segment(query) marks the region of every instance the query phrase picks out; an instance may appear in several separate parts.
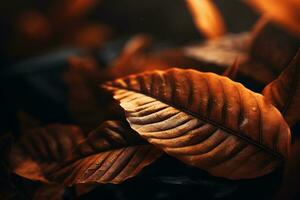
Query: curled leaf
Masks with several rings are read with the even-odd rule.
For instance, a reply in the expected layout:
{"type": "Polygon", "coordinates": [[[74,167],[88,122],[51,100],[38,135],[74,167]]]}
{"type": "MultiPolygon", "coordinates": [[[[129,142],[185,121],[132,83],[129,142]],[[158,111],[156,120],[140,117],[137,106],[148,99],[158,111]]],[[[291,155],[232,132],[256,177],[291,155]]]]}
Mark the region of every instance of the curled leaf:
{"type": "Polygon", "coordinates": [[[159,157],[161,153],[158,149],[142,140],[134,131],[118,122],[112,121],[107,121],[90,133],[86,139],[82,140],[75,140],[76,136],[83,135],[79,130],[72,127],[61,127],[60,131],[53,135],[53,131],[47,131],[43,129],[35,132],[35,134],[25,138],[16,145],[11,156],[12,167],[15,173],[27,178],[44,182],[54,182],[66,185],[73,185],[83,183],[119,183],[138,174],[141,170],[159,157]],[[70,134],[65,130],[63,130],[68,128],[70,134]]]}
{"type": "Polygon", "coordinates": [[[187,164],[198,167],[207,171],[213,175],[233,179],[255,178],[269,173],[278,167],[289,154],[290,142],[290,131],[288,126],[277,109],[265,101],[264,97],[247,89],[239,83],[234,82],[227,78],[211,73],[203,73],[193,70],[183,70],[174,68],[166,71],[157,71],[130,76],[104,84],[103,87],[112,92],[125,111],[131,127],[151,143],[187,164]]]}
{"type": "Polygon", "coordinates": [[[300,110],[300,49],[297,54],[289,65],[281,74],[278,78],[269,84],[265,87],[262,93],[272,104],[278,108],[289,125],[292,126],[300,119],[299,108],[300,110]]]}

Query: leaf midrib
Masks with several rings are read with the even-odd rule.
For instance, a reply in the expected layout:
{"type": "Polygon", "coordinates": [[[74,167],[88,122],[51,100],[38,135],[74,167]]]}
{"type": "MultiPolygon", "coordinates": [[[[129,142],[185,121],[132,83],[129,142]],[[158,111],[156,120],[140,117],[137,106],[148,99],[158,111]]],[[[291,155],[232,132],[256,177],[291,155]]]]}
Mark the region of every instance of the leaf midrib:
{"type": "Polygon", "coordinates": [[[224,126],[223,125],[208,118],[194,113],[181,106],[175,105],[174,104],[153,96],[149,94],[145,94],[140,91],[134,89],[118,86],[116,86],[105,84],[102,87],[111,88],[121,89],[138,93],[149,97],[157,100],[168,105],[173,107],[190,115],[214,126],[226,132],[227,133],[237,137],[243,140],[244,140],[250,144],[259,148],[265,151],[275,157],[281,159],[279,160],[284,160],[284,156],[279,153],[274,151],[270,148],[264,145],[259,143],[244,135],[239,134],[238,132],[234,130],[224,126]]]}

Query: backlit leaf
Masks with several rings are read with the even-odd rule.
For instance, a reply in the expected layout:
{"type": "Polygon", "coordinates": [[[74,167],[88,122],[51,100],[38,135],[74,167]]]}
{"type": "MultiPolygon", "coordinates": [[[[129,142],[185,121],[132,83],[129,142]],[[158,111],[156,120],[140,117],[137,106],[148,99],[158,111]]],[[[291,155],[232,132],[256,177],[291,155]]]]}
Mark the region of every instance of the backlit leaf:
{"type": "Polygon", "coordinates": [[[193,70],[170,69],[166,71],[157,71],[130,76],[107,83],[102,87],[113,92],[115,99],[119,101],[125,111],[131,127],[151,143],[173,156],[188,164],[204,169],[213,175],[233,179],[255,178],[269,173],[279,166],[289,154],[290,142],[290,130],[278,110],[272,105],[267,103],[262,95],[252,92],[240,84],[229,79],[212,73],[203,73],[193,70]]]}

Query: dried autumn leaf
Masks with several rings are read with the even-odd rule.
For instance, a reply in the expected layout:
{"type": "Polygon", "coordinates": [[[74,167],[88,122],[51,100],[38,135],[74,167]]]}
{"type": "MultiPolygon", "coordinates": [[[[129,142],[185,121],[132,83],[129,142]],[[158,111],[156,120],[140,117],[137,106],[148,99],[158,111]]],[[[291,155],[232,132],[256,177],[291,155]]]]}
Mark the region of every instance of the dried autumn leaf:
{"type": "Polygon", "coordinates": [[[251,46],[252,38],[253,40],[251,33],[245,32],[246,33],[232,34],[228,34],[221,37],[217,39],[207,41],[202,44],[194,45],[186,47],[183,50],[185,56],[196,60],[202,64],[198,64],[198,69],[205,71],[212,71],[216,73],[219,73],[225,69],[237,60],[239,61],[239,73],[243,75],[261,83],[267,83],[274,79],[277,76],[261,62],[253,60],[249,54],[249,50],[251,46]],[[257,73],[253,73],[254,70],[257,73]]]}
{"type": "Polygon", "coordinates": [[[300,45],[300,41],[299,38],[295,38],[288,34],[283,30],[278,27],[274,26],[273,24],[264,22],[264,19],[260,19],[257,25],[260,26],[260,22],[265,23],[260,27],[253,28],[259,30],[253,30],[253,36],[252,41],[250,45],[249,52],[250,60],[261,63],[263,68],[269,72],[271,80],[266,81],[269,83],[278,76],[283,69],[287,66],[290,61],[294,56],[300,45]]]}
{"type": "Polygon", "coordinates": [[[131,127],[151,143],[162,149],[167,153],[190,165],[198,167],[207,171],[213,175],[233,179],[253,178],[268,174],[280,165],[288,155],[290,146],[290,130],[277,109],[265,101],[264,97],[247,89],[240,84],[229,79],[212,73],[203,73],[193,70],[170,69],[166,71],[157,71],[131,76],[106,83],[103,87],[113,92],[115,99],[119,101],[125,111],[131,127]]]}
{"type": "Polygon", "coordinates": [[[60,127],[68,130],[60,130],[56,129],[51,132],[42,129],[29,137],[25,137],[20,143],[15,146],[11,155],[11,162],[14,172],[24,177],[34,180],[39,180],[43,182],[56,182],[65,185],[71,185],[83,183],[119,183],[139,173],[143,168],[151,163],[161,155],[161,151],[157,149],[140,138],[134,131],[118,122],[112,121],[107,121],[90,133],[86,139],[82,140],[82,133],[73,127],[60,127]],[[76,136],[80,136],[80,140],[75,140],[76,136]],[[55,135],[52,135],[53,131],[57,131],[55,135]]]}
{"type": "Polygon", "coordinates": [[[300,108],[300,49],[297,54],[289,65],[281,74],[278,78],[266,86],[262,92],[265,97],[280,111],[287,122],[292,127],[300,118],[299,110],[300,108]]]}
{"type": "Polygon", "coordinates": [[[292,33],[296,36],[299,37],[300,31],[300,1],[296,0],[245,0],[246,3],[251,6],[268,16],[276,22],[283,26],[292,33]]]}
{"type": "MultiPolygon", "coordinates": [[[[250,78],[257,82],[266,84],[275,79],[293,56],[295,51],[299,46],[299,41],[287,35],[277,28],[269,24],[262,25],[258,24],[263,27],[259,27],[255,26],[253,32],[247,32],[236,34],[228,34],[214,40],[207,41],[201,44],[185,47],[183,50],[185,56],[197,60],[200,64],[198,68],[204,71],[212,71],[216,73],[219,73],[232,64],[237,58],[239,61],[239,74],[248,78],[250,78]]],[[[260,22],[264,23],[266,22],[262,21],[260,22]]]]}
{"type": "Polygon", "coordinates": [[[214,4],[212,0],[186,0],[187,2],[188,7],[193,17],[194,22],[199,31],[204,34],[207,38],[216,38],[222,36],[226,32],[226,28],[222,17],[218,9],[214,4]]]}
{"type": "Polygon", "coordinates": [[[54,124],[41,128],[37,128],[29,131],[22,136],[19,142],[13,145],[11,150],[10,157],[10,165],[13,171],[17,174],[21,176],[29,179],[34,180],[45,182],[49,182],[45,176],[44,173],[45,168],[40,163],[58,164],[71,156],[72,151],[79,142],[83,140],[84,136],[79,128],[75,126],[67,125],[54,124]]]}

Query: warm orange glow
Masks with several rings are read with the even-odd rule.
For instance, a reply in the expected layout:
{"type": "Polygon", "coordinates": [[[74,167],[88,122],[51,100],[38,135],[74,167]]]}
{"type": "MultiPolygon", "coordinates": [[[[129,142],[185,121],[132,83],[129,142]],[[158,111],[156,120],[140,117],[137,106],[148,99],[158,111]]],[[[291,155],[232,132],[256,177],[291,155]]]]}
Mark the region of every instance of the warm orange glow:
{"type": "Polygon", "coordinates": [[[290,32],[296,35],[296,36],[300,37],[300,1],[298,0],[245,0],[246,3],[264,14],[269,16],[271,19],[287,29],[290,32]]]}
{"type": "Polygon", "coordinates": [[[194,20],[194,22],[200,32],[204,34],[207,38],[215,38],[223,35],[226,31],[225,25],[222,17],[218,9],[211,0],[187,0],[187,3],[194,20]]]}

